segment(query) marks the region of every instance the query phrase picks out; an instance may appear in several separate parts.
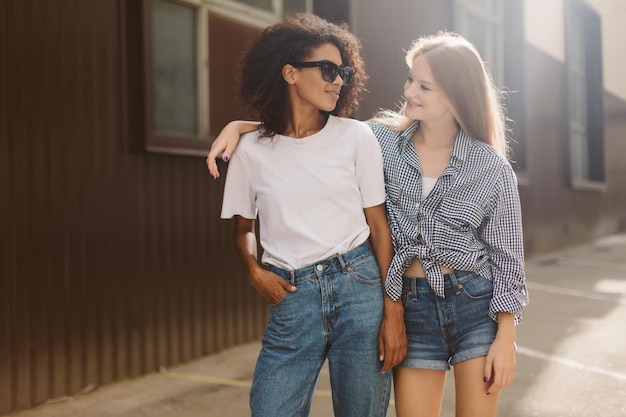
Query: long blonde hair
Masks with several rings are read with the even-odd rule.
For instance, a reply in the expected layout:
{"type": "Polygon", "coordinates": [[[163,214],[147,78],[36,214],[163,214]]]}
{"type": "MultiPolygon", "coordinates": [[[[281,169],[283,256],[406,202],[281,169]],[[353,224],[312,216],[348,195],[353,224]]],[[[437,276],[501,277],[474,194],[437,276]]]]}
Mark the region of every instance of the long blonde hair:
{"type": "MultiPolygon", "coordinates": [[[[505,116],[501,101],[501,93],[496,87],[490,74],[474,45],[458,34],[450,32],[440,32],[434,36],[422,37],[414,41],[406,55],[406,62],[410,69],[417,57],[422,55],[430,67],[435,82],[453,116],[465,133],[492,146],[502,154],[507,155],[508,150],[506,137],[505,116]]],[[[397,130],[404,130],[414,122],[405,116],[406,100],[398,112],[383,110],[376,115],[375,119],[397,130]]]]}

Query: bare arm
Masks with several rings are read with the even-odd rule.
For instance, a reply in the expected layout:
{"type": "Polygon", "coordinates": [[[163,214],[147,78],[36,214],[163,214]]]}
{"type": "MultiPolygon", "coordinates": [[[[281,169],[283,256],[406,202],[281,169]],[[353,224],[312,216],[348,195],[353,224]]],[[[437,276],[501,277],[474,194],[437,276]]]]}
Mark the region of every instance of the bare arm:
{"type": "Polygon", "coordinates": [[[497,314],[498,328],[495,339],[490,348],[485,367],[485,382],[489,382],[487,390],[488,394],[494,393],[511,384],[514,378],[516,368],[515,347],[516,332],[514,315],[510,313],[501,312],[497,314]]]}
{"type": "Polygon", "coordinates": [[[377,206],[364,209],[366,218],[371,231],[370,240],[380,270],[383,283],[384,315],[379,332],[378,342],[381,362],[383,360],[383,373],[400,363],[406,354],[407,346],[406,333],[404,323],[404,309],[401,302],[394,302],[386,293],[384,283],[386,275],[393,256],[393,248],[390,230],[386,215],[385,206],[382,204],[377,206]]]}
{"type": "Polygon", "coordinates": [[[216,162],[216,158],[222,153],[221,158],[226,162],[228,161],[237,145],[241,135],[255,130],[259,127],[259,122],[245,121],[232,121],[224,127],[211,146],[211,148],[206,161],[209,172],[216,180],[219,176],[219,171],[216,162]]]}
{"type": "Polygon", "coordinates": [[[235,229],[234,234],[235,246],[241,260],[247,272],[249,282],[268,304],[276,304],[285,296],[286,292],[296,292],[296,287],[292,285],[281,277],[261,267],[258,262],[257,257],[257,242],[254,225],[254,220],[244,218],[240,216],[235,216],[235,229]]]}

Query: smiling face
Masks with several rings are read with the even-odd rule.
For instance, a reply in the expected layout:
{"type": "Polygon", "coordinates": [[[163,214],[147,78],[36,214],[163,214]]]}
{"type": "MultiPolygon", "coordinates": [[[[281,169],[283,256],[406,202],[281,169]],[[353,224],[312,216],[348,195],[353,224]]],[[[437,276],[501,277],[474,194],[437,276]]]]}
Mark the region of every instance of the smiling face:
{"type": "Polygon", "coordinates": [[[454,117],[449,110],[434,80],[433,74],[427,61],[422,55],[418,55],[415,59],[409,73],[407,80],[404,85],[404,96],[406,99],[406,105],[405,114],[408,118],[424,122],[437,121],[437,120],[448,121],[454,117]]]}
{"type": "MultiPolygon", "coordinates": [[[[291,95],[292,105],[297,105],[312,106],[319,110],[329,112],[334,110],[339,99],[343,81],[339,74],[332,82],[326,81],[322,78],[322,72],[319,67],[299,68],[295,68],[286,64],[287,70],[284,75],[286,80],[292,87],[292,93],[291,95]]],[[[307,58],[303,62],[329,61],[339,66],[343,64],[339,49],[331,43],[327,43],[315,48],[307,58]]]]}

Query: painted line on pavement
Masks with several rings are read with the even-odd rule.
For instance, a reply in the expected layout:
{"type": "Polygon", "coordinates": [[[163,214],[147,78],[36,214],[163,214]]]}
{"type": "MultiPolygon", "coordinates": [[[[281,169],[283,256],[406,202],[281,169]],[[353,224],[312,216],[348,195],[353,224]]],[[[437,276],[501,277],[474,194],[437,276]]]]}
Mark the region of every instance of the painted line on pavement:
{"type": "Polygon", "coordinates": [[[596,293],[591,293],[587,291],[576,290],[536,283],[527,281],[526,284],[529,289],[537,290],[562,295],[566,295],[600,301],[613,303],[622,305],[626,305],[626,298],[596,293]]]}
{"type": "Polygon", "coordinates": [[[602,368],[585,364],[567,359],[562,357],[548,354],[524,347],[518,346],[517,352],[523,355],[533,358],[555,363],[579,370],[581,371],[594,373],[610,377],[622,381],[626,381],[626,374],[609,370],[602,368]]]}
{"type": "Polygon", "coordinates": [[[570,258],[564,257],[560,257],[556,260],[559,264],[579,266],[583,266],[597,268],[624,270],[626,271],[626,264],[620,263],[603,262],[591,260],[577,259],[570,258]]]}

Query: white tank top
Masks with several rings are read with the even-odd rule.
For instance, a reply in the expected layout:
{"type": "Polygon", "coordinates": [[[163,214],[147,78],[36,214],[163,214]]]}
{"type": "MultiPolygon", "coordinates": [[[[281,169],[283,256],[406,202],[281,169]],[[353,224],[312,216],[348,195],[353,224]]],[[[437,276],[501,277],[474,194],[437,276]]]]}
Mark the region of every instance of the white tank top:
{"type": "Polygon", "coordinates": [[[422,177],[422,196],[421,200],[424,201],[425,199],[435,186],[437,181],[437,178],[426,177],[422,177]]]}

